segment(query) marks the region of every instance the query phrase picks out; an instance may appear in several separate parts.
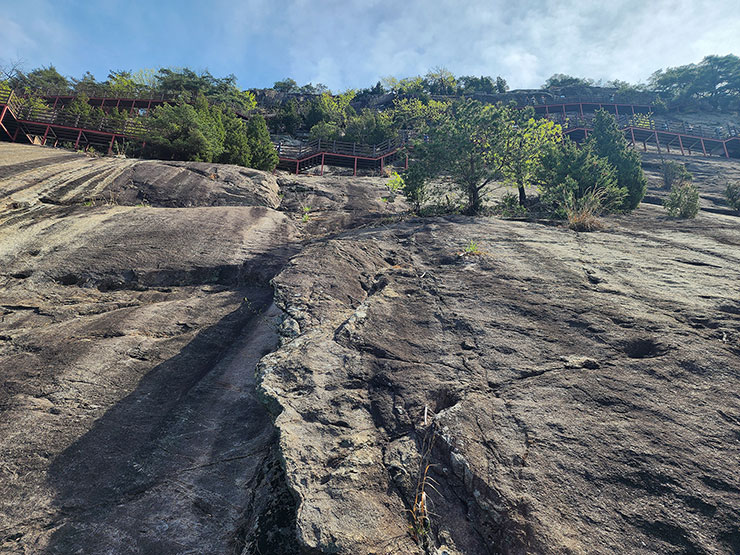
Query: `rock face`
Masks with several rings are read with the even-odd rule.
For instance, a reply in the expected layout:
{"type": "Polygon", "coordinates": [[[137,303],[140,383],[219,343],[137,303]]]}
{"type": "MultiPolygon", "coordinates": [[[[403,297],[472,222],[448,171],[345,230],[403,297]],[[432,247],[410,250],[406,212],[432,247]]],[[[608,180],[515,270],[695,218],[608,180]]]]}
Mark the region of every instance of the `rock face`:
{"type": "MultiPolygon", "coordinates": [[[[381,179],[271,175],[229,166],[88,158],[49,149],[0,144],[0,495],[0,551],[12,553],[717,553],[740,552],[740,227],[740,218],[723,208],[716,163],[690,158],[704,208],[695,222],[670,221],[660,207],[647,203],[631,215],[609,218],[603,232],[579,234],[555,225],[463,217],[411,219],[402,200],[390,201],[381,179]]],[[[653,175],[648,202],[664,197],[653,175]]],[[[722,162],[721,172],[738,172],[738,164],[722,162]]]]}
{"type": "Polygon", "coordinates": [[[294,321],[301,334],[284,338],[283,346],[260,362],[260,386],[276,419],[289,484],[299,500],[296,526],[301,543],[310,550],[347,553],[413,552],[420,549],[454,553],[727,553],[740,551],[740,359],[740,231],[737,217],[703,213],[692,223],[668,220],[661,208],[645,205],[633,215],[610,219],[606,231],[587,235],[539,224],[468,218],[408,221],[369,231],[350,232],[304,249],[274,280],[276,302],[294,321]],[[417,502],[423,493],[430,509],[428,530],[417,502]],[[478,244],[478,252],[464,252],[471,241],[478,244]]]}
{"type": "Polygon", "coordinates": [[[0,242],[3,287],[0,293],[0,459],[0,551],[37,553],[228,552],[250,545],[291,547],[292,533],[257,537],[257,525],[273,518],[272,534],[290,520],[291,497],[282,485],[271,420],[253,391],[253,368],[261,356],[275,348],[280,315],[272,305],[269,281],[290,254],[299,231],[290,217],[273,209],[279,204],[277,183],[272,175],[225,166],[169,164],[123,160],[95,160],[51,150],[2,144],[0,242]]]}

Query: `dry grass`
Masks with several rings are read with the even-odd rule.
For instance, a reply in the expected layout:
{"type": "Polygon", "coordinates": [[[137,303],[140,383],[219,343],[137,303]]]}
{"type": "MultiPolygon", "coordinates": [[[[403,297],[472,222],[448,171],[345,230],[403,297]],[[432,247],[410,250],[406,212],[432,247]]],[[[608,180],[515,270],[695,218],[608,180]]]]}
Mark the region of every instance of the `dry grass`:
{"type": "Polygon", "coordinates": [[[577,199],[572,195],[565,203],[565,210],[569,228],[578,231],[582,231],[586,232],[595,231],[603,228],[603,224],[598,218],[602,212],[606,192],[603,188],[595,191],[591,190],[587,191],[582,197],[577,199]]]}

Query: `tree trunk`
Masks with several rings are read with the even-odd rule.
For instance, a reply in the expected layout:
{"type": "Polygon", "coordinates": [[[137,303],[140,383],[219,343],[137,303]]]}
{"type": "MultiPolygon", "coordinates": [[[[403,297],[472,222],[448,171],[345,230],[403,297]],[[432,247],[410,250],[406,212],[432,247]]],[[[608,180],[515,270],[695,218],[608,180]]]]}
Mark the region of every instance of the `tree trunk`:
{"type": "Polygon", "coordinates": [[[517,185],[518,186],[519,200],[519,205],[521,206],[525,206],[526,204],[526,194],[523,182],[519,181],[517,185]]]}
{"type": "Polygon", "coordinates": [[[468,210],[467,210],[469,214],[476,214],[480,209],[481,200],[480,199],[480,192],[477,187],[477,186],[473,184],[468,186],[468,210]]]}

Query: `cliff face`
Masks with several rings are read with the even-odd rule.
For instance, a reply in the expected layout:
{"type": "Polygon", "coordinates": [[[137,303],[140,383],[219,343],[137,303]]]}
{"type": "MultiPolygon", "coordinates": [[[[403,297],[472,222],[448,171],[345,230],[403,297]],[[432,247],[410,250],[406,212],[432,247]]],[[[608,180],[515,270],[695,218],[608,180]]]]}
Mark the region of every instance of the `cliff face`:
{"type": "MultiPolygon", "coordinates": [[[[693,161],[704,209],[694,222],[671,222],[656,205],[645,204],[633,215],[608,219],[605,231],[582,235],[557,226],[481,218],[401,219],[404,203],[383,201],[382,179],[272,175],[226,166],[85,158],[48,149],[0,144],[0,373],[0,550],[11,552],[299,553],[456,553],[726,553],[740,550],[740,361],[740,221],[720,206],[721,175],[739,171],[732,163],[693,161]]],[[[648,201],[665,195],[653,186],[648,201]]]]}

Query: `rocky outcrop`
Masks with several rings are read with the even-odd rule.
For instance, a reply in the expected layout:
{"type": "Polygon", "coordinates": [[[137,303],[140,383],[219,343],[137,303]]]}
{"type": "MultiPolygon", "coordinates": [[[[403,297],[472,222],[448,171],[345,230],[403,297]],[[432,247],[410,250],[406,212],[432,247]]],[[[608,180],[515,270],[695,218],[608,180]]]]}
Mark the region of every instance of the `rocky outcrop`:
{"type": "Polygon", "coordinates": [[[0,483],[0,551],[26,553],[591,553],[726,553],[740,551],[740,448],[740,386],[739,219],[721,203],[725,177],[739,173],[737,163],[689,159],[702,197],[702,211],[695,222],[670,221],[658,204],[666,194],[653,174],[647,203],[632,215],[609,218],[603,231],[583,235],[553,224],[463,217],[413,219],[377,178],[272,175],[230,166],[91,158],[50,149],[0,144],[0,483]]]}
{"type": "Polygon", "coordinates": [[[659,208],[644,206],[633,216],[612,219],[604,232],[584,234],[538,224],[457,217],[396,223],[386,229],[349,233],[303,250],[274,280],[277,304],[293,319],[300,334],[283,338],[283,347],[260,362],[260,386],[274,413],[289,484],[298,499],[297,528],[302,545],[322,552],[371,553],[427,551],[473,553],[725,553],[740,550],[740,479],[735,471],[740,430],[740,304],[736,303],[740,238],[735,217],[703,215],[693,222],[670,222],[659,208]],[[430,509],[428,531],[415,502],[423,491],[430,509]]]}
{"type": "Polygon", "coordinates": [[[273,306],[269,281],[294,250],[299,230],[294,218],[275,210],[280,200],[273,175],[227,166],[90,159],[53,150],[2,144],[0,239],[0,380],[0,551],[33,553],[230,552],[252,549],[292,551],[293,534],[285,528],[292,518],[290,495],[285,487],[270,419],[254,392],[254,367],[261,356],[275,348],[281,315],[273,306]]]}

